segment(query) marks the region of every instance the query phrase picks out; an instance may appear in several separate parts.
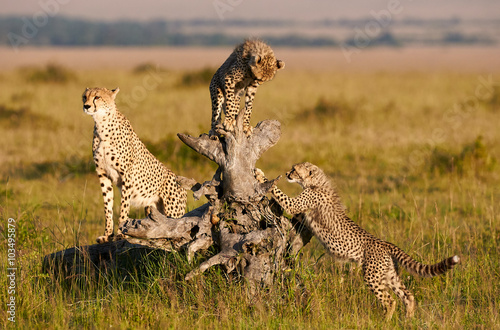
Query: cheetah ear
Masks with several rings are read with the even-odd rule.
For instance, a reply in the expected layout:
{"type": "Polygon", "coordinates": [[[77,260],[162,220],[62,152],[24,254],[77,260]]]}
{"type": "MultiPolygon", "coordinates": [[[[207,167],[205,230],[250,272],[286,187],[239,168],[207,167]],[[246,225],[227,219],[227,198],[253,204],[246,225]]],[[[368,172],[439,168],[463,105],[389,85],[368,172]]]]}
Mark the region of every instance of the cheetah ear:
{"type": "Polygon", "coordinates": [[[112,91],[112,95],[113,101],[116,97],[116,96],[120,90],[118,86],[117,88],[113,89],[112,91]]]}
{"type": "Polygon", "coordinates": [[[277,60],[277,69],[279,70],[284,68],[285,66],[285,62],[281,60],[277,60]]]}

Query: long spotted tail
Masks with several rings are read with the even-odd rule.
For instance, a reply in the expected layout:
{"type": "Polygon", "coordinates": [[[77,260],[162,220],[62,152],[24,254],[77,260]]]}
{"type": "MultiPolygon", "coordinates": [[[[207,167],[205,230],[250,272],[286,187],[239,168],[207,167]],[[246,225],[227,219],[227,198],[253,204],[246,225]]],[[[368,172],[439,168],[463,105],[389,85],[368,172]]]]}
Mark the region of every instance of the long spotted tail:
{"type": "Polygon", "coordinates": [[[458,255],[445,259],[438,263],[431,265],[426,265],[419,262],[415,260],[402,250],[396,246],[391,244],[392,245],[391,254],[397,261],[413,275],[418,275],[422,277],[432,277],[443,274],[454,267],[456,264],[460,263],[460,258],[458,255]]]}

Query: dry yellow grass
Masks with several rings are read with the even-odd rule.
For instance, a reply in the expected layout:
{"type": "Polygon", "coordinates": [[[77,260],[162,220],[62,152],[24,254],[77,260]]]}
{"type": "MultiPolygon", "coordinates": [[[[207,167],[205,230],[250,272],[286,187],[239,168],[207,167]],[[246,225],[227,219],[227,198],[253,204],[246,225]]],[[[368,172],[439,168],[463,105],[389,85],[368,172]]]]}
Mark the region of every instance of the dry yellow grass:
{"type": "MultiPolygon", "coordinates": [[[[82,113],[81,94],[86,86],[121,87],[117,105],[129,119],[138,134],[164,163],[178,173],[204,182],[214,174],[213,164],[182,145],[175,136],[179,131],[197,135],[208,131],[210,123],[210,102],[207,84],[182,86],[183,70],[132,72],[133,61],[118,68],[86,70],[84,66],[75,68],[62,60],[72,72],[66,82],[42,82],[56,74],[43,75],[35,69],[5,70],[0,75],[0,216],[17,219],[17,235],[19,278],[17,326],[69,328],[114,326],[118,328],[248,328],[387,328],[499,328],[499,280],[500,228],[498,219],[500,139],[498,116],[500,112],[500,77],[495,67],[456,68],[425,71],[425,65],[413,70],[409,65],[406,69],[334,70],[293,69],[292,56],[287,67],[271,82],[260,87],[255,99],[252,125],[263,119],[276,119],[282,122],[282,136],[277,145],[265,153],[257,165],[271,177],[282,174],[295,163],[307,160],[320,166],[334,179],[352,218],[370,232],[399,246],[423,262],[433,262],[454,254],[461,255],[463,263],[447,276],[430,279],[409,278],[404,272],[404,280],[419,302],[416,318],[408,321],[398,315],[388,324],[384,321],[380,306],[364,286],[361,276],[334,263],[315,240],[305,249],[296,270],[283,274],[274,287],[259,291],[252,299],[247,297],[244,283],[228,281],[221,271],[215,269],[191,283],[184,283],[182,276],[193,268],[180,254],[151,260],[138,274],[131,274],[125,278],[111,275],[95,279],[85,276],[84,281],[60,282],[40,272],[40,262],[43,255],[77,244],[91,244],[103,229],[103,209],[99,184],[93,168],[91,155],[92,119],[82,113]]],[[[283,181],[278,185],[292,196],[299,188],[283,181]]],[[[5,305],[8,295],[5,289],[0,294],[0,302],[5,305]]],[[[3,256],[7,248],[5,239],[0,247],[3,256]]],[[[6,288],[6,277],[1,277],[0,287],[6,288]]],[[[286,53],[275,51],[287,62],[286,53]]],[[[3,313],[0,325],[8,324],[3,313]]],[[[0,227],[5,234],[6,224],[3,220],[0,227]]],[[[142,216],[141,210],[131,215],[142,216]]],[[[225,60],[225,52],[217,62],[225,60]]]]}

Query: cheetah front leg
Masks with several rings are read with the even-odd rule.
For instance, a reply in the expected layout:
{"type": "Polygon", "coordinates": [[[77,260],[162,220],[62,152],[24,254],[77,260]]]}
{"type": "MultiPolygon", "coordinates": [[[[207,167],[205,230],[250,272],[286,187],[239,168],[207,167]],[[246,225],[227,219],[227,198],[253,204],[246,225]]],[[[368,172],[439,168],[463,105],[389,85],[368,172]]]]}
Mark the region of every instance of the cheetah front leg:
{"type": "Polygon", "coordinates": [[[274,186],[272,193],[274,198],[286,212],[292,215],[303,213],[315,207],[316,199],[313,195],[312,191],[308,189],[303,190],[299,195],[293,198],[289,197],[278,188],[274,186]]]}
{"type": "Polygon", "coordinates": [[[258,88],[259,84],[255,82],[249,86],[248,87],[246,91],[245,102],[245,109],[243,125],[243,130],[246,135],[246,136],[250,136],[252,134],[253,128],[250,124],[250,120],[252,112],[253,103],[257,88],[258,88]]]}
{"type": "MultiPolygon", "coordinates": [[[[308,210],[314,207],[313,202],[314,204],[315,199],[312,195],[310,190],[308,189],[303,190],[301,194],[293,198],[289,197],[278,188],[275,185],[271,191],[274,198],[283,209],[288,213],[293,215],[297,214],[304,213],[308,210]]],[[[265,176],[264,172],[258,168],[254,168],[254,175],[257,181],[261,183],[267,182],[268,180],[265,176]]]]}
{"type": "Polygon", "coordinates": [[[103,170],[97,169],[97,173],[99,178],[100,183],[103,197],[104,205],[105,218],[106,222],[104,235],[100,236],[96,239],[97,243],[101,244],[110,241],[113,235],[113,194],[112,181],[106,174],[103,170]]]}
{"type": "Polygon", "coordinates": [[[120,229],[123,223],[128,220],[128,216],[130,211],[130,209],[131,183],[130,185],[131,180],[129,176],[125,175],[122,180],[123,180],[121,187],[121,195],[120,214],[119,225],[117,234],[117,238],[122,239],[126,237],[121,231],[120,229]]]}
{"type": "Polygon", "coordinates": [[[221,124],[221,114],[223,106],[224,101],[224,97],[223,93],[220,88],[214,85],[210,85],[210,91],[212,103],[212,110],[211,129],[209,132],[209,136],[216,136],[216,127],[221,124]]]}
{"type": "MultiPolygon", "coordinates": [[[[300,194],[294,198],[290,198],[283,192],[278,188],[275,185],[271,191],[274,198],[283,209],[288,213],[293,215],[303,213],[313,207],[315,205],[308,205],[315,200],[311,195],[311,192],[307,189],[300,194]]],[[[265,176],[264,172],[258,168],[254,168],[254,175],[257,181],[261,183],[267,182],[268,180],[265,176]]]]}
{"type": "Polygon", "coordinates": [[[235,93],[235,84],[233,80],[227,77],[225,84],[225,91],[226,95],[225,104],[225,117],[223,126],[226,131],[234,132],[234,126],[236,121],[235,119],[239,111],[239,102],[237,105],[237,100],[240,100],[235,93]]]}

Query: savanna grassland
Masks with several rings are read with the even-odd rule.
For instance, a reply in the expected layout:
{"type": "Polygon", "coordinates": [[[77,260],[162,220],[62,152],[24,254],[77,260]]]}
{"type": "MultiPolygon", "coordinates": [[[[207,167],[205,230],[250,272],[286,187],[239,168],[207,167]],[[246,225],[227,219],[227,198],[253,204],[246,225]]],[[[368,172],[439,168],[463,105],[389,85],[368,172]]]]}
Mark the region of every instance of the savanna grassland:
{"type": "MultiPolygon", "coordinates": [[[[403,269],[402,278],[417,299],[416,317],[407,321],[400,301],[393,319],[387,323],[375,297],[365,286],[361,274],[350,265],[335,264],[316,239],[303,250],[296,268],[279,275],[274,286],[249,295],[246,285],[235,277],[228,278],[221,269],[212,269],[203,276],[187,283],[182,279],[202,258],[190,265],[182,253],[165,256],[152,256],[128,274],[81,275],[77,278],[59,279],[41,272],[43,255],[74,246],[92,244],[104,227],[102,196],[93,163],[91,147],[93,120],[82,112],[81,94],[86,86],[121,87],[116,102],[150,150],[174,172],[204,182],[212,177],[215,165],[182,144],[175,135],[180,132],[196,135],[209,131],[210,120],[208,83],[214,69],[179,71],[144,64],[133,69],[81,70],[55,64],[0,71],[0,216],[2,266],[7,264],[8,217],[16,220],[16,327],[21,328],[266,328],[500,328],[500,226],[498,201],[500,197],[500,75],[494,72],[428,71],[361,72],[309,71],[288,66],[271,82],[260,87],[255,99],[252,125],[264,119],[278,119],[282,124],[282,137],[277,145],[266,152],[257,164],[270,178],[282,174],[297,162],[308,161],[319,165],[335,182],[351,217],[364,228],[385,240],[395,243],[419,261],[433,263],[458,253],[463,262],[446,275],[430,279],[412,277],[403,269]]],[[[7,319],[8,279],[3,274],[0,278],[1,327],[12,325],[7,319]]],[[[301,190],[282,179],[278,186],[293,196],[301,190]]],[[[205,202],[189,200],[189,210],[205,202]]],[[[143,217],[142,210],[133,211],[131,217],[143,217]]]]}

